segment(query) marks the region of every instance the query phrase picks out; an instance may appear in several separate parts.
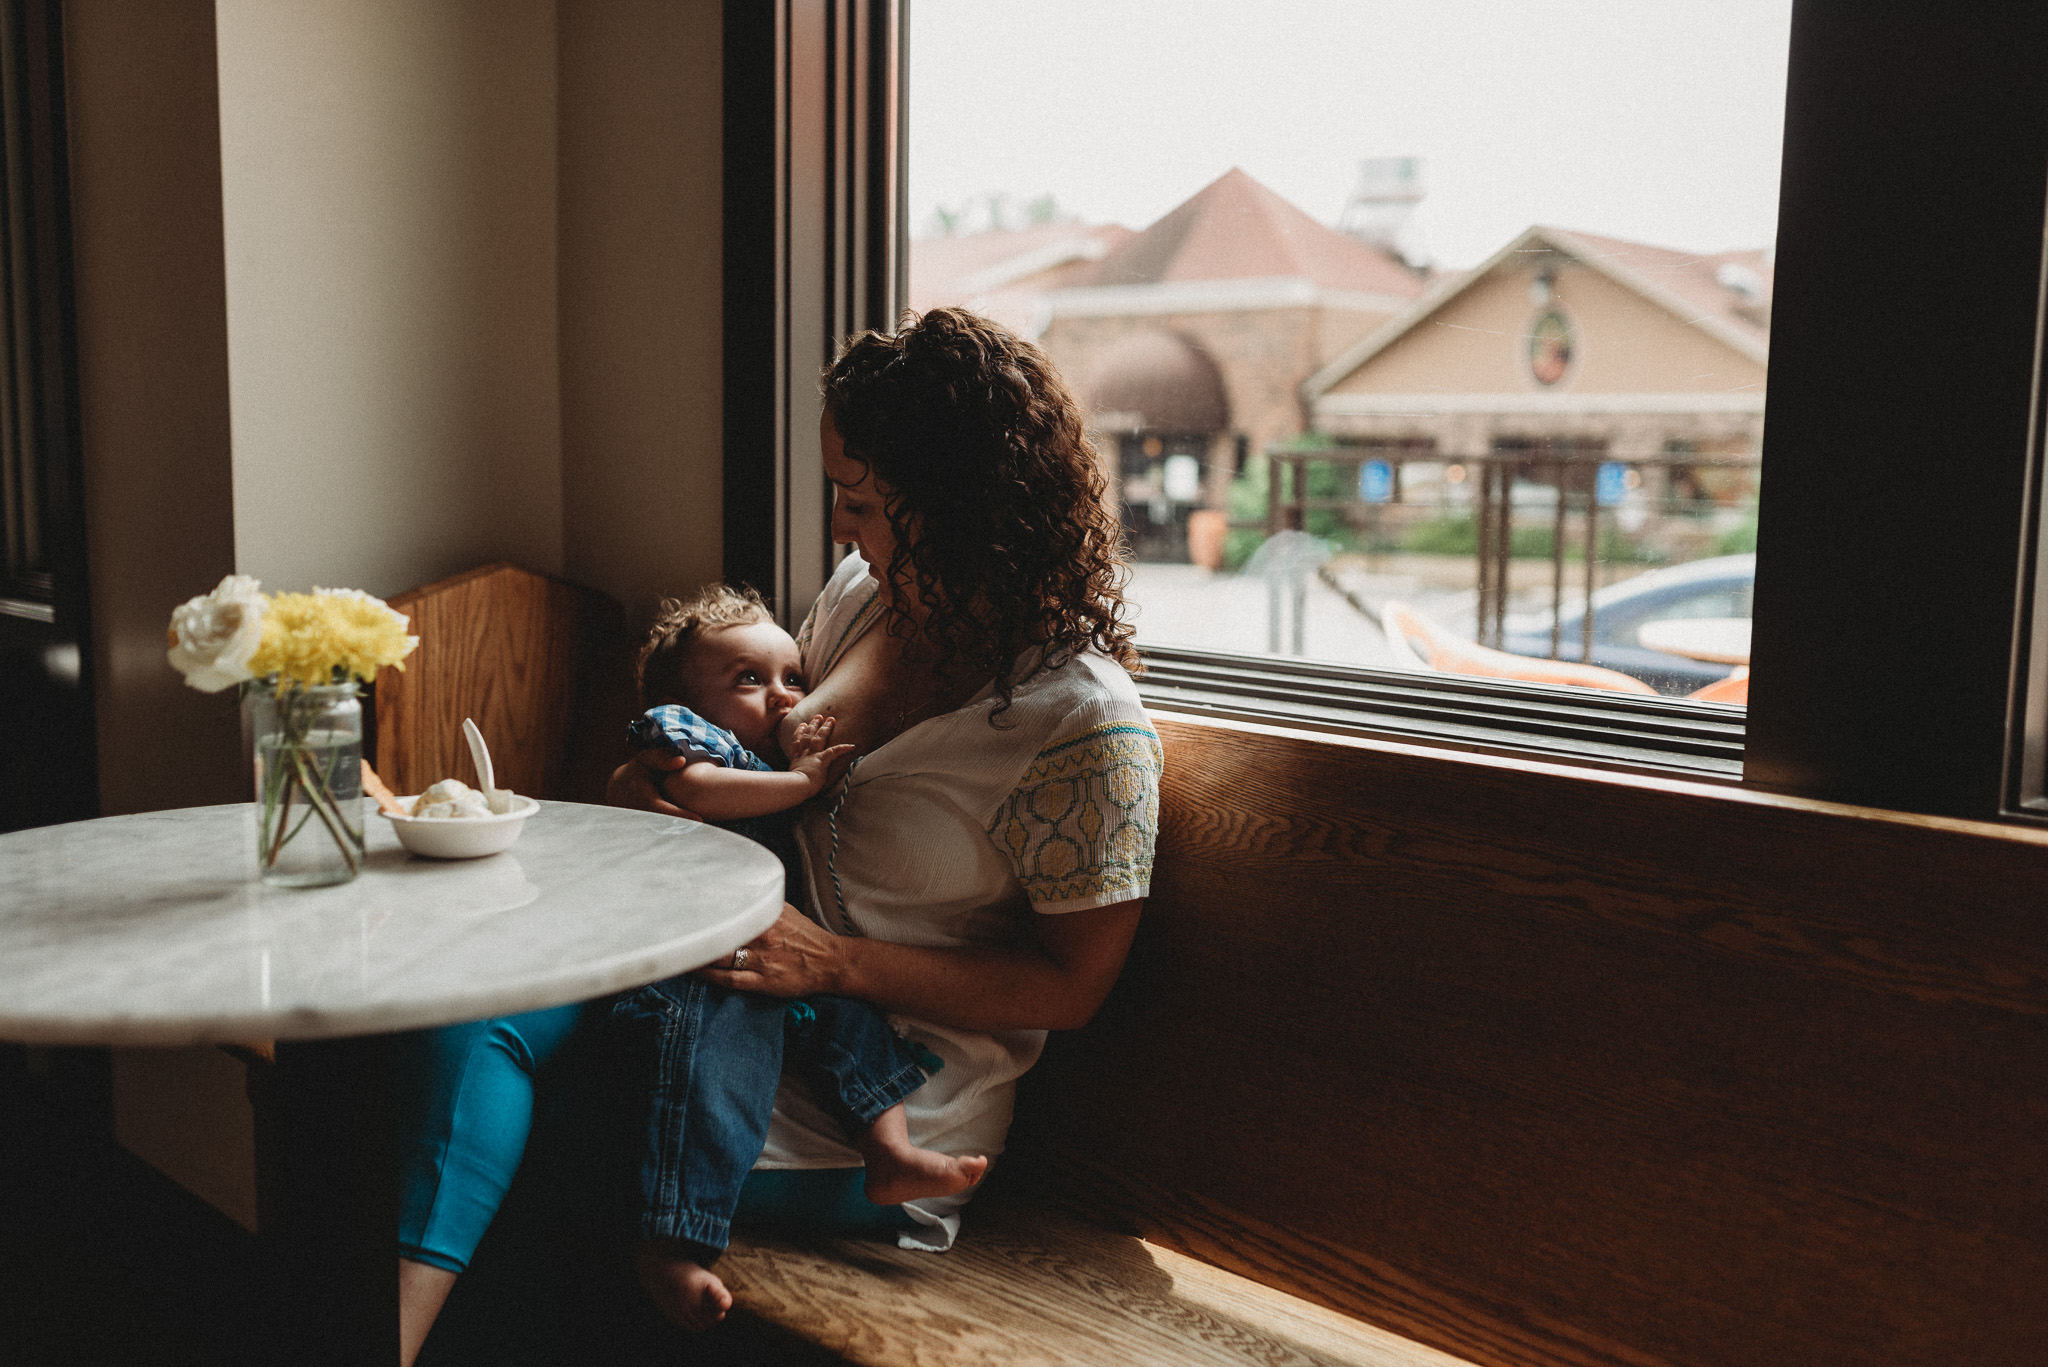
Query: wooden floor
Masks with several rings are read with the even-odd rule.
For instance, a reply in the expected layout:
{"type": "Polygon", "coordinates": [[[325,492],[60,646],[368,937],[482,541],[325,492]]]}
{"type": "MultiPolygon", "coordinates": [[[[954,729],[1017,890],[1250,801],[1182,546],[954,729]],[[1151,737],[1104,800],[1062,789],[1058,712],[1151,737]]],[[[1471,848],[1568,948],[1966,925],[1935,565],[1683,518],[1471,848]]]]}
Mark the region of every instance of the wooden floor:
{"type": "Polygon", "coordinates": [[[839,1361],[866,1367],[929,1363],[957,1367],[1249,1367],[1471,1367],[1462,1360],[1257,1284],[1171,1250],[992,1192],[968,1210],[968,1234],[943,1257],[868,1241],[828,1239],[805,1242],[756,1235],[738,1239],[720,1267],[744,1316],[803,1337],[839,1361]]]}

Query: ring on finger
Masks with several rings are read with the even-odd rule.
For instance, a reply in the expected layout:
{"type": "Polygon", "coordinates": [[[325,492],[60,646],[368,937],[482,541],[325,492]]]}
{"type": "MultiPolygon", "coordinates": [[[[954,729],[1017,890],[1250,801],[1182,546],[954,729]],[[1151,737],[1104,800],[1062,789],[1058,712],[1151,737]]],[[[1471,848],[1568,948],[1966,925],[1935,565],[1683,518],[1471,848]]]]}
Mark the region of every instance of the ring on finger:
{"type": "Polygon", "coordinates": [[[732,971],[740,971],[744,969],[749,955],[749,949],[742,947],[734,952],[730,966],[732,971]]]}

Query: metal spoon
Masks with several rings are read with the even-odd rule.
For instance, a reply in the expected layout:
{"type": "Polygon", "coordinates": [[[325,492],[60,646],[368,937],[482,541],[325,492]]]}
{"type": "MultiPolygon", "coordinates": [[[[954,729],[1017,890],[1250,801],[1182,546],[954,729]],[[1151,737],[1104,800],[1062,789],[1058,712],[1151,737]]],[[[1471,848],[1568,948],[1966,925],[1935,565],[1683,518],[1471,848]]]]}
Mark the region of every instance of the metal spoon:
{"type": "Polygon", "coordinates": [[[490,754],[481,734],[473,720],[465,718],[463,728],[480,782],[480,789],[494,814],[505,814],[511,811],[513,793],[508,790],[497,788],[490,754]]]}

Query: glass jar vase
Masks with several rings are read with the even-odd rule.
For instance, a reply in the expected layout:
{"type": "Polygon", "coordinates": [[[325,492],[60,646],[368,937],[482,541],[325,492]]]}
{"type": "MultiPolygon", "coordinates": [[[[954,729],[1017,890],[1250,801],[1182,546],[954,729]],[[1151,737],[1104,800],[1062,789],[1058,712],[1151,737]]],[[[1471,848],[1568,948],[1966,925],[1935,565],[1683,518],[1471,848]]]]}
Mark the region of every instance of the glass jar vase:
{"type": "Polygon", "coordinates": [[[246,685],[242,704],[254,763],[258,870],[262,881],[278,886],[312,887],[349,881],[360,871],[364,847],[361,790],[362,717],[358,686],[353,683],[307,687],[266,678],[246,685]]]}

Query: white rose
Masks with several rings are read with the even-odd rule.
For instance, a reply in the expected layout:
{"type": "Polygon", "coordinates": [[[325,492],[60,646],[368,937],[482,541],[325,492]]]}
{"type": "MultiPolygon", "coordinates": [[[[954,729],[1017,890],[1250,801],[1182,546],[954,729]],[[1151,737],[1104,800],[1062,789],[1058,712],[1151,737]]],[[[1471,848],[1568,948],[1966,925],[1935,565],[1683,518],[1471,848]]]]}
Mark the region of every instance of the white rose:
{"type": "Polygon", "coordinates": [[[170,664],[183,674],[188,685],[203,692],[217,692],[253,677],[247,666],[261,642],[265,604],[257,578],[230,574],[209,594],[193,598],[172,612],[169,634],[172,646],[167,653],[170,664]]]}

